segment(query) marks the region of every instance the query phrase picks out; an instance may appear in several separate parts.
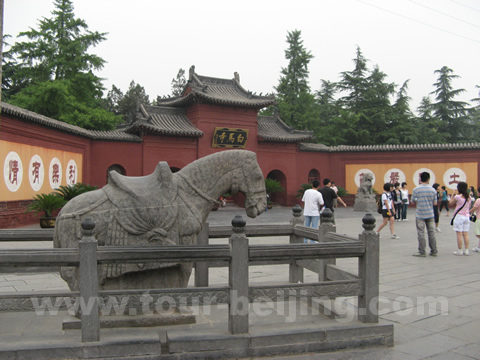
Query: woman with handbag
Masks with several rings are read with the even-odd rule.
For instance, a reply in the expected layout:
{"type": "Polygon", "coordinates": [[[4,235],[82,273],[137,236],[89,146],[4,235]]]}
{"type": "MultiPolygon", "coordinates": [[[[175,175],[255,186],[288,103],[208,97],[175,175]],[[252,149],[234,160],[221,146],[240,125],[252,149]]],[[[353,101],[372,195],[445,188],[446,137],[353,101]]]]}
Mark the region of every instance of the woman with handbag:
{"type": "MultiPolygon", "coordinates": [[[[471,250],[475,252],[480,252],[480,220],[475,220],[474,222],[475,226],[475,234],[478,239],[479,237],[479,245],[471,250]]],[[[470,214],[475,214],[475,215],[477,219],[480,215],[480,198],[478,198],[475,202],[473,206],[470,210],[470,214]]],[[[480,188],[478,188],[478,192],[480,195],[480,188]]]]}
{"type": "Polygon", "coordinates": [[[456,233],[458,250],[453,253],[453,254],[458,256],[469,255],[469,243],[470,213],[469,214],[471,200],[468,191],[468,184],[464,182],[458,182],[456,191],[455,189],[448,206],[455,207],[455,212],[452,220],[453,228],[456,233]],[[462,244],[465,247],[462,249],[462,244]]]}

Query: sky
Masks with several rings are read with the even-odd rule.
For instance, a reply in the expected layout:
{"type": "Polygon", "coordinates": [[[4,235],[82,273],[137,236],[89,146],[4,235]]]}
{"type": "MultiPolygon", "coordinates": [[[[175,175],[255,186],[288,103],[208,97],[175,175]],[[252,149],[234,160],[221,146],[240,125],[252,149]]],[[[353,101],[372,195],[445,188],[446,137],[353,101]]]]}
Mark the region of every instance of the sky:
{"type": "MultiPolygon", "coordinates": [[[[157,97],[171,94],[171,82],[181,68],[187,72],[193,64],[198,75],[231,79],[237,71],[243,87],[257,94],[271,93],[278,84],[282,67],[286,67],[285,51],[288,47],[286,40],[289,31],[300,30],[305,48],[314,56],[309,65],[311,91],[320,90],[322,80],[339,81],[341,72],[353,70],[357,46],[361,49],[370,69],[377,65],[388,76],[386,81],[398,84],[397,90],[408,79],[411,110],[416,109],[422,98],[432,92],[438,76],[434,71],[446,66],[461,78],[453,80],[452,88],[467,90],[455,100],[469,101],[479,96],[480,74],[480,0],[304,0],[300,1],[270,0],[253,1],[197,0],[168,1],[164,0],[73,0],[75,16],[86,21],[90,31],[105,32],[108,39],[88,51],[99,55],[107,62],[104,68],[96,74],[104,79],[104,86],[108,91],[113,84],[125,93],[132,80],[144,87],[151,100],[157,97]]],[[[4,33],[15,37],[8,42],[14,43],[19,32],[38,27],[38,20],[44,17],[49,18],[54,8],[54,0],[4,0],[4,33]]]]}

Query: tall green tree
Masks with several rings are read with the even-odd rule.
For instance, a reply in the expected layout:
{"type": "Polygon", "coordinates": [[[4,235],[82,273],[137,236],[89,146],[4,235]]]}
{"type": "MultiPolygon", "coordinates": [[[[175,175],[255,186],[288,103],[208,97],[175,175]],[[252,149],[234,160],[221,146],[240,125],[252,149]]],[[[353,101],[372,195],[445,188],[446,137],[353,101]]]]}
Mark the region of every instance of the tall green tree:
{"type": "Polygon", "coordinates": [[[126,93],[125,94],[118,88],[114,85],[112,85],[112,89],[108,92],[107,96],[104,100],[104,107],[117,115],[120,115],[125,123],[131,123],[136,118],[138,110],[139,104],[150,105],[149,97],[146,93],[144,87],[132,80],[126,93]]]}
{"type": "Polygon", "coordinates": [[[345,71],[341,73],[341,79],[337,85],[340,91],[344,92],[346,94],[339,99],[341,105],[358,114],[363,109],[367,91],[369,86],[367,77],[368,77],[367,59],[363,55],[360,48],[357,47],[355,60],[353,58],[354,68],[350,71],[345,71]]]}
{"type": "Polygon", "coordinates": [[[444,143],[446,142],[446,134],[441,131],[441,120],[434,115],[434,108],[430,97],[426,96],[422,98],[422,99],[417,109],[418,116],[415,120],[415,127],[417,131],[419,139],[418,138],[418,143],[426,144],[431,143],[433,144],[444,143]]]}
{"type": "Polygon", "coordinates": [[[309,74],[308,65],[313,56],[310,52],[305,49],[301,35],[301,31],[295,30],[288,33],[287,38],[288,48],[285,52],[285,57],[289,62],[287,66],[281,69],[281,74],[278,86],[274,88],[277,92],[278,109],[281,118],[290,125],[299,129],[307,127],[315,115],[314,106],[314,98],[310,91],[308,80],[309,74]]]}
{"type": "Polygon", "coordinates": [[[181,68],[180,68],[176,76],[176,78],[172,79],[171,85],[172,91],[172,95],[175,96],[181,96],[187,83],[187,81],[185,77],[185,70],[181,68]]]}
{"type": "Polygon", "coordinates": [[[432,104],[434,112],[434,116],[438,117],[441,121],[441,125],[440,132],[445,133],[447,142],[457,142],[469,139],[469,133],[471,129],[467,121],[468,103],[455,100],[456,97],[465,91],[465,89],[454,89],[452,83],[454,79],[459,78],[459,76],[453,74],[453,70],[444,65],[441,69],[435,70],[435,74],[438,74],[437,82],[434,84],[435,90],[431,94],[435,96],[435,102],[432,104]]]}
{"type": "MultiPolygon", "coordinates": [[[[474,104],[473,105],[470,109],[469,107],[468,113],[469,121],[472,127],[472,131],[471,138],[476,140],[477,142],[480,137],[480,94],[479,92],[479,96],[470,101],[474,104]]],[[[480,89],[480,85],[476,85],[476,89],[480,89]]]]}
{"type": "Polygon", "coordinates": [[[27,31],[19,33],[19,37],[28,40],[15,43],[10,50],[11,55],[16,61],[11,79],[18,89],[13,89],[9,102],[14,104],[53,118],[88,128],[102,130],[112,129],[119,120],[114,114],[108,112],[102,108],[100,102],[103,92],[103,87],[100,78],[92,73],[102,68],[105,62],[102,58],[88,52],[89,48],[96,45],[105,39],[105,33],[93,32],[89,31],[86,22],[75,17],[73,3],[69,0],[54,0],[54,10],[51,18],[41,18],[38,29],[31,28],[27,31]],[[48,91],[41,98],[48,97],[51,104],[40,104],[38,99],[28,98],[37,95],[42,95],[42,91],[48,91]],[[100,120],[93,121],[94,116],[100,120]],[[76,110],[71,114],[72,109],[76,110]]]}
{"type": "Polygon", "coordinates": [[[69,0],[54,0],[55,8],[52,12],[52,18],[44,18],[39,21],[39,28],[19,33],[19,38],[27,38],[29,41],[18,42],[13,45],[11,50],[20,63],[19,70],[21,74],[26,73],[31,83],[52,80],[69,79],[78,74],[102,69],[105,62],[102,58],[87,52],[90,47],[95,46],[105,39],[106,33],[93,32],[89,31],[86,22],[81,19],[75,18],[73,3],[69,0]]]}
{"type": "Polygon", "coordinates": [[[397,136],[388,129],[393,122],[392,115],[392,109],[390,99],[395,94],[395,84],[386,82],[387,75],[376,66],[370,71],[367,65],[368,60],[364,56],[360,48],[357,47],[353,70],[342,72],[338,87],[344,95],[338,100],[343,109],[348,110],[358,117],[357,130],[365,135],[357,138],[357,143],[349,145],[368,145],[383,144],[388,141],[392,143],[392,139],[397,136]]]}
{"type": "Polygon", "coordinates": [[[387,140],[386,144],[415,144],[419,142],[418,130],[415,124],[415,118],[410,109],[409,102],[411,99],[408,95],[408,84],[409,80],[406,80],[397,93],[396,99],[392,107],[391,122],[389,126],[389,131],[395,135],[391,137],[387,140]]]}

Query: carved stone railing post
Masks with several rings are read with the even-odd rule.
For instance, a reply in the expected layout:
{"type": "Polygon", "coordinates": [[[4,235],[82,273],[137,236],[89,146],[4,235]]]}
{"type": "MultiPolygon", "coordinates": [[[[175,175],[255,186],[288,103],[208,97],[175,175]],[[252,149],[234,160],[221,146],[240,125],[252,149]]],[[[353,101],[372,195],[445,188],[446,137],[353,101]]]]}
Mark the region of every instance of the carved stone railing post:
{"type": "Polygon", "coordinates": [[[333,215],[332,211],[328,208],[325,208],[320,216],[320,222],[318,240],[320,242],[324,242],[325,236],[328,232],[336,232],[336,227],[334,223],[333,222],[333,215]]]}
{"type": "MultiPolygon", "coordinates": [[[[320,222],[318,238],[318,242],[325,242],[325,237],[327,233],[332,232],[336,233],[336,226],[333,222],[333,213],[329,208],[325,208],[322,213],[320,217],[320,222]]],[[[327,281],[326,274],[326,265],[331,264],[336,265],[336,259],[319,259],[319,264],[318,281],[327,281]]]]}
{"type": "Polygon", "coordinates": [[[249,241],[245,234],[245,228],[246,222],[241,216],[237,215],[232,221],[232,227],[233,233],[229,240],[231,248],[231,259],[229,269],[229,283],[230,289],[229,312],[229,332],[232,334],[246,334],[249,330],[249,276],[248,272],[249,268],[249,241]]]}
{"type": "Polygon", "coordinates": [[[88,217],[81,223],[82,231],[82,238],[79,242],[79,272],[80,300],[85,305],[82,310],[81,317],[81,324],[82,342],[92,342],[99,341],[100,337],[100,323],[98,297],[98,286],[99,288],[97,269],[97,241],[94,236],[95,222],[88,217]]]}
{"type": "MultiPolygon", "coordinates": [[[[304,268],[298,265],[297,266],[297,261],[293,259],[290,263],[289,268],[289,282],[294,283],[303,282],[304,272],[304,268]]],[[[302,218],[302,209],[297,203],[292,209],[293,217],[290,222],[293,228],[298,225],[303,225],[304,222],[302,218]]],[[[300,237],[292,233],[290,236],[290,244],[303,243],[303,238],[300,237]]]]}
{"type": "Polygon", "coordinates": [[[359,277],[363,280],[363,295],[358,297],[358,316],[359,320],[365,323],[378,323],[378,307],[379,285],[379,237],[374,230],[376,221],[374,217],[371,213],[366,213],[362,220],[364,231],[359,235],[359,239],[365,244],[365,256],[359,257],[358,272],[359,277]]]}
{"type": "MultiPolygon", "coordinates": [[[[194,281],[195,287],[208,287],[209,279],[209,263],[200,261],[195,263],[195,268],[194,281]]],[[[197,236],[197,245],[209,245],[209,223],[204,223],[202,228],[200,232],[197,236]]]]}

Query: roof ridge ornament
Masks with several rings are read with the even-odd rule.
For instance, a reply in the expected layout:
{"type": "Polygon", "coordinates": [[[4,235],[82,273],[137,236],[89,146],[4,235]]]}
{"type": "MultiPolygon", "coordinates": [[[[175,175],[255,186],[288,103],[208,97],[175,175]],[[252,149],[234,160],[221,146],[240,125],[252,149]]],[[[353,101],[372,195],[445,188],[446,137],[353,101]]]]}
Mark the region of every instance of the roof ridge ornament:
{"type": "Polygon", "coordinates": [[[193,81],[193,76],[195,72],[195,65],[192,65],[189,70],[189,81],[193,81]]]}

